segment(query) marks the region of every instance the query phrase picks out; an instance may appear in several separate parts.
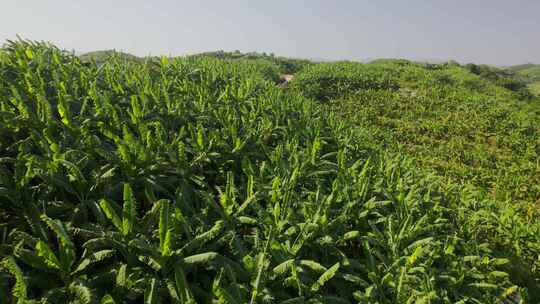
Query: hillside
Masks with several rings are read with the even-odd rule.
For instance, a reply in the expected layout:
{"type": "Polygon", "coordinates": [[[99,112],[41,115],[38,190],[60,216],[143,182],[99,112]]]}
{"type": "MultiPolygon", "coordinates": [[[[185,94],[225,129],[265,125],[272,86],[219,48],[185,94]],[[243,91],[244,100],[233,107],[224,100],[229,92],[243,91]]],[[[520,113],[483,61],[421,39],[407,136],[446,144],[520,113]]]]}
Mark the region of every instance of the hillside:
{"type": "Polygon", "coordinates": [[[521,65],[510,67],[509,70],[513,71],[521,77],[524,81],[528,83],[529,88],[534,95],[540,96],[540,65],[528,64],[524,64],[526,65],[521,65]]]}
{"type": "Polygon", "coordinates": [[[528,85],[530,91],[537,96],[540,96],[540,81],[538,81],[533,83],[532,83],[528,85]]]}
{"type": "Polygon", "coordinates": [[[82,62],[86,62],[93,61],[97,63],[101,63],[107,61],[111,57],[115,56],[126,60],[135,61],[142,61],[143,59],[134,55],[127,53],[114,50],[99,50],[101,51],[96,51],[85,53],[79,56],[82,62]]]}
{"type": "Polygon", "coordinates": [[[275,56],[274,54],[259,53],[255,52],[246,53],[242,53],[238,51],[230,52],[226,52],[221,50],[221,51],[210,52],[206,52],[198,54],[193,55],[193,57],[206,57],[222,59],[229,60],[255,60],[266,61],[275,65],[279,70],[281,74],[293,74],[301,70],[305,67],[313,64],[311,61],[303,59],[296,59],[279,56],[275,56]]]}
{"type": "Polygon", "coordinates": [[[540,65],[532,64],[526,64],[522,65],[518,65],[509,67],[508,70],[518,73],[531,79],[536,81],[540,81],[540,65]]]}
{"type": "MultiPolygon", "coordinates": [[[[475,74],[470,72],[470,66],[449,65],[425,65],[402,61],[381,61],[370,64],[348,63],[318,65],[297,74],[292,83],[303,95],[326,102],[330,110],[342,116],[359,128],[359,142],[371,143],[366,148],[380,147],[409,154],[422,164],[455,181],[466,181],[490,192],[493,197],[502,200],[523,200],[530,203],[540,202],[540,169],[536,161],[540,151],[540,136],[536,122],[540,117],[540,104],[523,92],[524,85],[506,85],[514,82],[498,76],[494,78],[481,73],[475,74]]],[[[534,205],[526,204],[527,208],[536,209],[534,205]]]]}
{"type": "Polygon", "coordinates": [[[368,64],[352,62],[300,63],[287,87],[276,85],[284,66],[267,58],[232,58],[208,55],[138,61],[108,55],[87,61],[46,43],[9,42],[0,54],[0,159],[0,303],[451,303],[536,303],[540,301],[540,234],[539,209],[540,103],[523,89],[525,84],[507,73],[475,65],[443,64],[419,64],[401,60],[385,60],[368,64]]]}
{"type": "Polygon", "coordinates": [[[509,67],[508,69],[526,78],[527,80],[532,81],[540,81],[540,65],[532,64],[523,64],[525,65],[520,65],[509,67]]]}

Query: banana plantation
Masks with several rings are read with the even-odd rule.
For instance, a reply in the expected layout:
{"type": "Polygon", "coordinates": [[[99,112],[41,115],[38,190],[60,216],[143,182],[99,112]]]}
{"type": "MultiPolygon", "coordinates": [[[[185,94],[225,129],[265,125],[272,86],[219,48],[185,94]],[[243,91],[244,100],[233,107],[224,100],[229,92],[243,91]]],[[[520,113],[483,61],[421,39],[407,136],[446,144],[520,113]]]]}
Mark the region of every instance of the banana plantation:
{"type": "Polygon", "coordinates": [[[45,42],[8,41],[0,51],[0,304],[19,303],[383,303],[537,303],[540,299],[540,225],[538,221],[540,197],[540,155],[539,102],[524,90],[514,91],[453,65],[428,66],[406,62],[330,63],[307,65],[286,87],[278,85],[280,66],[264,59],[228,59],[207,56],[148,58],[139,62],[113,55],[98,63],[80,58],[45,42]]]}

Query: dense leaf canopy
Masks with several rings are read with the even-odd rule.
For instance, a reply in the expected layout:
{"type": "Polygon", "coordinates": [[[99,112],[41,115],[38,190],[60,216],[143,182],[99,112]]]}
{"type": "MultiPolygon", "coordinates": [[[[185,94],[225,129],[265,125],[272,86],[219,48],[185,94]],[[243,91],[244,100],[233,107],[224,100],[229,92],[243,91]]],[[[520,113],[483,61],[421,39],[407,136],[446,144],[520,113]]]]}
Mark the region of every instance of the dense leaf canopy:
{"type": "MultiPolygon", "coordinates": [[[[442,151],[431,151],[435,131],[443,138],[458,128],[488,130],[506,141],[500,149],[515,149],[507,163],[521,165],[539,152],[522,138],[537,139],[537,130],[515,110],[517,133],[509,133],[511,109],[498,102],[482,104],[483,98],[517,98],[515,93],[456,67],[439,67],[428,73],[427,67],[385,64],[367,67],[346,63],[304,69],[287,89],[275,85],[275,73],[267,62],[199,57],[136,61],[112,55],[101,64],[90,63],[47,44],[19,41],[7,43],[0,53],[0,303],[458,303],[497,303],[502,300],[539,300],[540,225],[524,216],[522,205],[485,192],[497,167],[471,165],[471,172],[480,182],[466,183],[457,177],[450,179],[425,164],[431,154],[438,161],[450,143],[442,141],[442,151]],[[403,152],[398,144],[409,135],[396,124],[401,120],[412,121],[417,114],[425,125],[415,151],[403,152]],[[486,117],[466,116],[455,121],[473,125],[429,125],[451,109],[462,115],[487,111],[486,117]],[[465,110],[474,103],[481,104],[471,113],[465,110]],[[448,110],[438,110],[429,115],[430,106],[448,110]],[[375,132],[379,121],[385,132],[375,132]],[[501,122],[491,120],[492,115],[500,115],[501,122]],[[323,103],[316,99],[327,90],[323,103]],[[467,102],[452,104],[452,97],[467,102]],[[424,110],[407,110],[414,106],[424,110]]],[[[531,203],[539,192],[502,188],[505,198],[516,198],[531,203]]],[[[523,178],[515,181],[518,186],[535,179],[531,172],[517,168],[523,178]]],[[[501,175],[495,175],[499,186],[510,180],[501,175]]],[[[461,161],[450,171],[459,174],[461,161]]]]}

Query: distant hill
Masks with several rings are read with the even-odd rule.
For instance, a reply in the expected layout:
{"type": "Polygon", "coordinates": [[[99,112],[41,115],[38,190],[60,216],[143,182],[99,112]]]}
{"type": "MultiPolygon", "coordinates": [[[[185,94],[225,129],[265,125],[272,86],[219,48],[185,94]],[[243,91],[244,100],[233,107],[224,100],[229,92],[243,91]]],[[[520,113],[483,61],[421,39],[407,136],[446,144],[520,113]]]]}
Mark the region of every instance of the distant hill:
{"type": "Polygon", "coordinates": [[[97,50],[99,51],[94,51],[83,54],[78,57],[83,61],[94,61],[98,63],[103,62],[108,58],[112,56],[118,56],[127,60],[136,61],[143,61],[143,58],[141,58],[131,54],[115,50],[97,50]]]}
{"type": "Polygon", "coordinates": [[[540,81],[540,64],[525,64],[523,65],[519,65],[513,66],[508,68],[508,70],[512,71],[523,77],[531,82],[533,82],[540,81]]]}
{"type": "Polygon", "coordinates": [[[538,67],[540,67],[540,64],[527,63],[527,64],[516,65],[508,67],[508,69],[513,71],[517,72],[533,68],[538,67]]]}
{"type": "MultiPolygon", "coordinates": [[[[521,84],[527,84],[531,92],[540,97],[540,65],[528,63],[527,64],[517,65],[504,68],[497,68],[493,66],[485,65],[467,64],[462,66],[474,74],[478,75],[491,81],[497,82],[498,85],[517,91],[524,85],[521,84]]],[[[313,64],[325,62],[331,62],[331,60],[319,58],[305,59],[288,58],[279,56],[272,54],[252,52],[246,53],[242,53],[238,51],[230,52],[219,50],[220,51],[207,52],[191,55],[191,57],[211,57],[223,59],[239,59],[264,60],[276,65],[282,74],[293,74],[300,71],[305,67],[313,64]]],[[[130,61],[143,62],[144,58],[112,49],[113,50],[102,50],[90,52],[80,55],[81,60],[87,62],[93,61],[97,63],[102,63],[112,56],[117,56],[130,61]]],[[[438,65],[442,64],[461,65],[454,61],[421,58],[413,59],[381,58],[367,58],[361,62],[375,64],[385,63],[408,64],[418,63],[429,65],[438,65]]]]}
{"type": "Polygon", "coordinates": [[[522,81],[528,83],[529,88],[532,93],[540,97],[540,64],[533,64],[529,63],[529,64],[518,65],[514,66],[508,68],[508,70],[515,72],[518,77],[522,79],[522,81]]]}
{"type": "Polygon", "coordinates": [[[395,60],[402,61],[406,61],[420,63],[439,64],[448,63],[446,62],[450,62],[454,61],[450,59],[434,58],[425,58],[421,57],[409,58],[394,58],[368,57],[370,58],[365,58],[361,60],[361,62],[368,63],[386,61],[391,61],[395,60]]]}
{"type": "Polygon", "coordinates": [[[309,65],[313,64],[313,62],[309,60],[305,59],[301,59],[277,56],[272,53],[265,53],[253,52],[243,53],[237,50],[233,52],[229,52],[222,50],[206,52],[196,54],[190,56],[194,57],[210,57],[223,59],[230,60],[263,60],[269,62],[273,64],[278,68],[281,73],[286,74],[293,74],[301,70],[305,67],[309,65]]]}

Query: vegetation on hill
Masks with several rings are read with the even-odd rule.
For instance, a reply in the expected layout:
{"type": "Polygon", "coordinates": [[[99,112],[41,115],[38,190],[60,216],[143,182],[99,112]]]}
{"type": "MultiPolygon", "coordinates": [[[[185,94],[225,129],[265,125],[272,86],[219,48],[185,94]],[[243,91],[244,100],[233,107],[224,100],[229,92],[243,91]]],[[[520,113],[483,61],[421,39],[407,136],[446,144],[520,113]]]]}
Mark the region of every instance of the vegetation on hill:
{"type": "Polygon", "coordinates": [[[95,51],[86,53],[79,56],[82,62],[89,62],[93,61],[94,62],[100,64],[105,62],[112,57],[116,57],[125,60],[131,61],[142,62],[143,59],[134,55],[127,53],[114,50],[101,50],[99,51],[95,51]]]}
{"type": "Polygon", "coordinates": [[[524,64],[526,65],[522,65],[514,66],[510,67],[509,70],[513,71],[523,76],[531,81],[540,81],[540,65],[530,64],[524,64]]]}
{"type": "Polygon", "coordinates": [[[524,99],[531,98],[530,92],[527,87],[527,82],[514,72],[507,70],[494,67],[486,65],[478,65],[469,63],[463,66],[467,70],[472,73],[490,81],[497,86],[498,86],[517,92],[522,95],[519,98],[524,99]]]}
{"type": "Polygon", "coordinates": [[[291,87],[308,97],[316,98],[321,101],[330,101],[329,110],[340,114],[358,128],[359,142],[365,141],[366,146],[406,153],[422,164],[455,181],[472,183],[489,192],[492,197],[501,200],[524,201],[532,213],[540,202],[540,168],[538,161],[540,150],[540,130],[536,122],[540,120],[540,105],[511,74],[508,79],[498,70],[480,66],[438,65],[417,64],[404,61],[383,61],[369,64],[352,63],[322,64],[306,69],[295,77],[291,87]],[[514,82],[519,84],[507,86],[514,82]]]}
{"type": "Polygon", "coordinates": [[[207,52],[198,54],[193,56],[202,57],[212,57],[221,59],[240,60],[263,60],[268,61],[276,65],[282,74],[294,74],[300,71],[304,68],[313,64],[311,61],[303,59],[298,59],[276,56],[272,53],[269,54],[263,53],[252,52],[248,53],[242,53],[238,51],[231,52],[219,51],[213,52],[207,52]]]}
{"type": "MultiPolygon", "coordinates": [[[[351,63],[309,65],[299,72],[286,89],[276,85],[266,63],[252,59],[227,60],[205,56],[137,62],[111,56],[97,66],[47,44],[14,41],[0,51],[0,182],[0,303],[491,303],[540,300],[540,226],[535,218],[524,217],[521,204],[490,195],[488,180],[502,187],[504,181],[532,180],[530,157],[538,156],[536,125],[528,122],[539,114],[531,100],[519,100],[519,93],[497,85],[458,66],[419,66],[406,63],[385,63],[370,65],[351,63]],[[486,133],[496,137],[495,159],[483,159],[488,148],[480,140],[486,133]],[[439,163],[447,151],[452,179],[428,161],[439,163]],[[509,176],[494,173],[492,166],[510,164],[509,176]],[[506,159],[496,158],[500,151],[506,159]]],[[[504,197],[517,197],[524,205],[538,193],[503,188],[504,197]]]]}
{"type": "Polygon", "coordinates": [[[528,84],[529,89],[535,96],[540,96],[540,65],[528,64],[523,65],[519,65],[510,67],[509,69],[517,74],[521,80],[528,84]]]}
{"type": "Polygon", "coordinates": [[[540,96],[540,81],[537,81],[537,82],[529,84],[528,87],[532,94],[537,95],[535,96],[540,96]]]}

